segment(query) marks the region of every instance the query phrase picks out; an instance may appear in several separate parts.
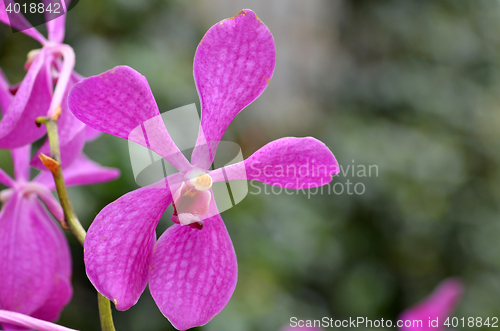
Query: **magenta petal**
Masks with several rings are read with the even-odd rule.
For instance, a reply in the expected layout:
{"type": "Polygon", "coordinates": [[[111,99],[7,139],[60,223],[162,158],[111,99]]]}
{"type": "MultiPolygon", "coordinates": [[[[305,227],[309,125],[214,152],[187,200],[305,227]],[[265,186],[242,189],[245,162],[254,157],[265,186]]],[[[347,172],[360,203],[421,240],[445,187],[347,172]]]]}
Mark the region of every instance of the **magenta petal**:
{"type": "Polygon", "coordinates": [[[40,200],[44,203],[47,209],[59,222],[63,222],[64,218],[64,213],[62,208],[57,199],[53,196],[48,187],[31,182],[29,185],[30,190],[37,195],[40,200]]]}
{"type": "Polygon", "coordinates": [[[98,137],[103,133],[89,126],[87,126],[85,127],[86,135],[86,141],[92,141],[98,138],[98,137]]]}
{"type": "Polygon", "coordinates": [[[115,303],[117,309],[126,310],[136,303],[146,286],[147,282],[150,258],[156,238],[155,229],[158,222],[165,210],[171,202],[171,195],[168,189],[145,187],[128,193],[105,207],[97,216],[91,225],[87,234],[84,245],[84,259],[88,277],[97,290],[115,303]]]}
{"type": "MultiPolygon", "coordinates": [[[[61,148],[61,165],[64,170],[69,166],[75,162],[79,155],[81,155],[83,149],[86,141],[86,133],[84,125],[77,131],[77,134],[73,136],[70,140],[62,140],[60,150],[61,148]]],[[[46,142],[48,148],[47,152],[51,151],[50,150],[50,146],[48,138],[46,142]]]]}
{"type": "Polygon", "coordinates": [[[14,149],[11,150],[11,153],[14,165],[14,175],[17,181],[29,181],[30,175],[30,168],[29,161],[31,150],[31,145],[26,145],[26,146],[14,149]]]}
{"type": "Polygon", "coordinates": [[[86,126],[73,115],[69,109],[68,104],[68,99],[69,93],[73,86],[81,80],[77,75],[72,74],[69,81],[63,98],[61,104],[61,115],[58,121],[59,137],[61,149],[61,161],[63,168],[71,164],[76,157],[81,153],[86,140],[86,134],[85,130],[86,126]]]}
{"type": "Polygon", "coordinates": [[[87,78],[75,85],[69,96],[69,107],[72,113],[81,121],[97,130],[127,139],[131,131],[145,121],[160,114],[146,78],[132,68],[124,66],[120,66],[99,75],[87,78]]]}
{"type": "Polygon", "coordinates": [[[49,41],[57,43],[61,43],[64,39],[65,29],[65,19],[66,15],[62,15],[60,16],[47,22],[47,26],[49,41]]]}
{"type": "Polygon", "coordinates": [[[0,168],[0,183],[6,186],[11,187],[15,184],[14,180],[4,171],[0,168]]]}
{"type": "MultiPolygon", "coordinates": [[[[85,144],[86,138],[86,132],[83,123],[80,122],[83,126],[76,131],[76,135],[72,136],[70,140],[64,140],[68,138],[67,136],[61,136],[61,142],[60,146],[61,156],[61,164],[64,170],[65,169],[73,164],[78,156],[82,151],[85,144]]],[[[40,160],[39,156],[42,152],[46,155],[50,155],[50,146],[49,141],[47,138],[44,143],[34,156],[31,161],[31,165],[42,171],[47,171],[47,169],[40,160]]],[[[70,116],[74,116],[70,114],[70,116]]]]}
{"type": "Polygon", "coordinates": [[[222,169],[218,169],[210,173],[211,176],[214,181],[224,181],[226,175],[229,180],[256,180],[268,184],[293,189],[304,189],[316,187],[328,184],[332,180],[331,176],[339,172],[339,166],[333,154],[325,144],[314,138],[310,137],[300,138],[289,137],[279,139],[269,143],[257,151],[247,159],[245,161],[228,166],[222,169]]]}
{"type": "MultiPolygon", "coordinates": [[[[83,149],[86,139],[85,124],[78,120],[74,116],[70,111],[67,104],[67,100],[69,92],[74,85],[81,79],[75,75],[71,75],[68,85],[61,104],[61,115],[58,121],[59,139],[61,154],[61,163],[63,168],[64,168],[71,164],[76,157],[80,154],[83,149]]],[[[40,153],[44,153],[46,155],[50,155],[50,147],[48,139],[47,139],[35,155],[31,161],[31,165],[45,172],[46,168],[39,158],[40,153]]]]}
{"type": "Polygon", "coordinates": [[[453,278],[449,278],[441,283],[433,292],[430,296],[415,306],[403,312],[399,319],[403,321],[423,320],[423,327],[411,326],[410,327],[404,326],[399,329],[408,331],[419,330],[423,331],[426,330],[436,330],[436,327],[430,327],[428,322],[430,317],[431,320],[439,319],[439,326],[438,330],[445,329],[443,325],[447,317],[450,316],[458,301],[463,291],[463,286],[459,279],[453,278]]]}
{"type": "Polygon", "coordinates": [[[9,88],[11,86],[10,85],[7,79],[4,75],[2,70],[0,68],[0,114],[6,113],[7,110],[10,104],[14,97],[9,88]]]}
{"type": "MultiPolygon", "coordinates": [[[[257,17],[252,10],[244,9],[235,17],[221,21],[210,28],[201,41],[197,49],[194,60],[194,76],[200,99],[202,111],[201,127],[207,143],[219,142],[228,126],[236,115],[258,97],[265,89],[274,72],[276,53],[274,40],[269,30],[257,17]]],[[[202,147],[197,147],[193,153],[193,165],[208,168],[210,162],[202,147]]],[[[204,145],[204,140],[201,131],[196,145],[204,145]]]]}
{"type": "Polygon", "coordinates": [[[45,134],[45,129],[42,125],[39,129],[35,123],[36,117],[46,115],[50,103],[52,92],[52,87],[49,64],[44,64],[46,54],[43,49],[35,59],[31,65],[15,96],[0,123],[0,148],[5,148],[9,149],[23,146],[40,138],[45,134]]]}
{"type": "Polygon", "coordinates": [[[64,170],[66,185],[68,186],[85,185],[101,183],[107,182],[115,179],[119,177],[120,171],[114,168],[104,167],[89,159],[82,153],[70,166],[64,170]]]}
{"type": "Polygon", "coordinates": [[[87,78],[74,86],[68,98],[68,104],[71,111],[80,121],[97,130],[133,141],[154,151],[166,159],[179,169],[184,169],[190,165],[182,155],[168,133],[163,123],[152,93],[145,77],[128,66],[119,66],[100,75],[87,78]],[[143,129],[148,133],[145,137],[143,129]],[[180,163],[176,161],[181,157],[180,163]]]}
{"type": "Polygon", "coordinates": [[[43,303],[41,307],[31,314],[33,317],[49,321],[55,321],[58,319],[63,307],[70,301],[73,292],[71,284],[71,257],[69,247],[66,238],[58,225],[49,218],[40,204],[36,204],[35,208],[40,218],[46,217],[47,230],[51,230],[54,242],[57,246],[56,273],[53,278],[51,290],[47,300],[43,303]]]}
{"type": "Polygon", "coordinates": [[[60,255],[58,238],[54,234],[52,227],[49,222],[53,222],[47,217],[41,217],[37,210],[39,203],[34,195],[24,197],[19,193],[14,193],[0,213],[0,308],[29,314],[41,307],[48,299],[56,272],[60,255]]]}
{"type": "Polygon", "coordinates": [[[31,314],[33,317],[48,321],[56,321],[59,319],[61,312],[63,308],[70,300],[72,296],[73,292],[71,284],[69,280],[58,277],[56,277],[53,282],[51,292],[48,298],[40,308],[31,314]]]}
{"type": "Polygon", "coordinates": [[[20,12],[16,14],[13,10],[10,14],[7,13],[5,4],[13,6],[15,2],[11,0],[2,0],[0,3],[0,22],[8,25],[18,30],[40,42],[41,44],[45,44],[47,41],[43,35],[38,32],[25,18],[20,12]]]}
{"type": "Polygon", "coordinates": [[[0,324],[7,323],[11,325],[15,325],[31,329],[35,329],[41,331],[78,331],[73,329],[72,329],[38,319],[19,313],[14,312],[0,309],[0,324]]]}
{"type": "MultiPolygon", "coordinates": [[[[89,159],[84,154],[80,154],[70,166],[63,171],[66,185],[68,186],[85,185],[95,184],[107,182],[115,179],[119,177],[120,173],[118,169],[106,167],[103,167],[97,163],[89,159]]],[[[51,190],[55,189],[53,177],[51,173],[47,171],[44,171],[37,176],[33,181],[42,184],[51,190]]]]}
{"type": "Polygon", "coordinates": [[[154,299],[161,311],[177,329],[184,330],[207,323],[224,308],[232,296],[237,280],[237,262],[233,246],[221,217],[217,215],[204,220],[204,227],[200,230],[189,226],[173,225],[159,238],[152,256],[149,280],[149,288],[154,299]]]}
{"type": "MultiPolygon", "coordinates": [[[[120,66],[99,75],[87,78],[75,85],[70,94],[68,104],[71,111],[80,121],[97,130],[119,137],[133,141],[148,148],[150,143],[144,136],[141,126],[147,121],[152,124],[161,119],[160,113],[152,92],[145,77],[130,67],[120,66]]],[[[181,154],[162,123],[161,128],[154,132],[147,131],[148,135],[154,134],[156,138],[153,151],[168,159],[169,154],[181,154]]],[[[159,126],[155,125],[155,129],[159,126]]]]}
{"type": "MultiPolygon", "coordinates": [[[[65,30],[65,20],[66,14],[57,17],[58,14],[53,11],[50,12],[45,10],[44,14],[46,19],[46,25],[48,32],[48,37],[49,41],[59,44],[63,42],[64,38],[65,30]]],[[[53,8],[55,4],[66,4],[70,2],[66,0],[42,0],[46,8],[50,5],[53,8]]],[[[66,12],[68,9],[64,10],[61,5],[59,12],[66,12]]]]}

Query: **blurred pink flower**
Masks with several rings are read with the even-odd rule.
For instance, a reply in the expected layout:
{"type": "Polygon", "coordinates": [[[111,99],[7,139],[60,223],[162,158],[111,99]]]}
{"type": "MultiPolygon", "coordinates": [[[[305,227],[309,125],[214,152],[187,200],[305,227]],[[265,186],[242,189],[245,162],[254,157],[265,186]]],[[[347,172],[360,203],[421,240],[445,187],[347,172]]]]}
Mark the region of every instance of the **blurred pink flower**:
{"type": "MultiPolygon", "coordinates": [[[[50,192],[55,188],[51,173],[43,172],[29,182],[30,169],[29,162],[31,146],[27,146],[11,150],[14,166],[15,180],[0,169],[0,183],[9,187],[0,192],[0,201],[3,205],[0,214],[0,309],[17,312],[48,321],[57,320],[62,309],[69,301],[72,295],[71,279],[71,259],[68,245],[65,237],[59,226],[54,221],[48,211],[61,222],[64,218],[63,210],[50,192]],[[45,209],[40,202],[45,204],[45,209]]],[[[65,171],[66,182],[70,185],[80,185],[107,181],[115,178],[120,174],[117,169],[103,168],[88,159],[81,154],[65,171]]],[[[9,326],[0,321],[4,330],[12,330],[9,326]]]]}
{"type": "MultiPolygon", "coordinates": [[[[65,32],[65,14],[47,22],[48,40],[42,35],[19,13],[12,11],[8,14],[5,5],[14,4],[12,0],[0,1],[0,21],[20,30],[41,43],[42,48],[30,52],[25,67],[29,70],[21,83],[11,86],[0,69],[0,111],[4,113],[0,124],[0,148],[5,149],[17,148],[36,141],[46,133],[45,126],[37,127],[35,123],[36,118],[40,116],[52,116],[61,106],[61,115],[58,120],[59,128],[59,139],[61,151],[61,163],[68,166],[82,151],[85,141],[96,136],[95,130],[88,128],[74,117],[67,108],[67,96],[72,86],[83,78],[73,71],[75,60],[74,52],[71,47],[62,43],[65,32]]],[[[49,144],[47,139],[40,149],[32,159],[31,165],[41,170],[46,170],[38,157],[39,153],[49,154],[49,144]]],[[[52,3],[56,0],[44,0],[44,4],[52,3]]],[[[65,1],[56,1],[64,6],[65,1]]],[[[52,15],[46,11],[47,16],[52,15]]]]}
{"type": "Polygon", "coordinates": [[[422,327],[417,327],[416,325],[399,327],[401,330],[408,331],[419,330],[424,331],[439,330],[443,330],[446,328],[443,324],[447,318],[451,315],[463,291],[463,286],[460,280],[456,278],[449,278],[440,283],[434,291],[425,299],[416,305],[403,312],[399,318],[402,321],[409,321],[408,325],[412,324],[411,321],[418,320],[422,320],[422,327]],[[429,321],[433,321],[438,319],[438,328],[429,325],[429,321]]]}

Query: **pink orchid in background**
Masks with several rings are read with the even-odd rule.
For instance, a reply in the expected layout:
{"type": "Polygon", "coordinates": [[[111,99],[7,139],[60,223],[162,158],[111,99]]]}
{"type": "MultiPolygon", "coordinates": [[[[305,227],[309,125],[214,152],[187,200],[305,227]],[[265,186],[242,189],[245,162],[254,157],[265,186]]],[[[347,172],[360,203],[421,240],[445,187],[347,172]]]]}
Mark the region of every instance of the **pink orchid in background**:
{"type": "Polygon", "coordinates": [[[410,326],[406,326],[400,327],[400,330],[407,331],[419,330],[423,331],[432,330],[445,330],[444,321],[450,316],[458,301],[463,291],[463,286],[460,280],[453,278],[449,278],[440,283],[432,294],[421,302],[403,312],[399,318],[399,320],[404,321],[422,320],[422,327],[410,326]],[[429,326],[429,320],[434,320],[438,317],[438,327],[433,327],[429,326]]]}
{"type": "MultiPolygon", "coordinates": [[[[169,135],[161,119],[159,111],[146,79],[131,68],[121,66],[95,77],[90,77],[75,85],[69,96],[68,107],[78,119],[97,130],[130,140],[149,148],[174,165],[180,171],[159,182],[126,194],[107,206],[99,213],[90,227],[85,242],[85,262],[87,275],[97,290],[114,302],[118,310],[126,310],[136,303],[149,281],[150,292],[161,311],[177,329],[183,330],[205,324],[223,309],[231,297],[237,282],[237,264],[234,248],[213,198],[212,183],[226,180],[222,170],[209,171],[218,143],[233,118],[263,92],[272,76],[275,65],[275,44],[270,32],[251,10],[244,10],[234,18],[221,21],[209,29],[198,46],[194,61],[194,76],[202,107],[201,125],[197,143],[190,162],[184,157],[169,135]],[[156,241],[155,229],[162,215],[171,202],[174,206],[173,225],[156,241]]],[[[301,138],[283,138],[270,143],[244,161],[225,168],[229,179],[253,179],[289,188],[316,187],[330,183],[332,175],[338,172],[338,164],[330,150],[321,142],[311,137],[301,138]],[[305,164],[307,160],[314,160],[316,164],[337,171],[322,176],[289,174],[266,176],[263,171],[247,177],[244,170],[257,163],[262,169],[265,165],[298,166],[305,164]]]]}
{"type": "MultiPolygon", "coordinates": [[[[76,330],[68,328],[55,324],[19,313],[3,310],[0,309],[0,325],[7,325],[30,329],[35,329],[41,331],[76,331],[76,330]]],[[[15,330],[19,330],[17,327],[15,330]]],[[[5,330],[8,331],[8,329],[5,330]]]]}
{"type": "MultiPolygon", "coordinates": [[[[72,295],[71,279],[71,259],[66,237],[47,211],[62,223],[64,217],[62,209],[51,193],[55,188],[51,172],[42,172],[31,181],[29,180],[30,168],[29,164],[31,145],[11,150],[14,166],[15,180],[0,169],[0,183],[10,187],[0,192],[0,200],[4,206],[0,212],[0,309],[22,313],[40,319],[50,321],[57,320],[62,309],[69,301],[72,295]],[[45,209],[40,202],[45,203],[45,209]]],[[[67,185],[78,185],[104,182],[116,178],[119,174],[118,169],[104,168],[80,155],[65,171],[67,185]]],[[[4,330],[12,330],[9,325],[1,323],[4,330]]]]}
{"type": "MultiPolygon", "coordinates": [[[[10,149],[24,146],[41,138],[46,133],[45,126],[37,127],[35,123],[36,118],[40,116],[55,116],[61,111],[58,121],[59,127],[59,139],[61,151],[61,163],[69,165],[81,152],[86,140],[97,135],[95,131],[87,127],[73,116],[67,108],[67,96],[69,91],[82,77],[73,71],[75,60],[74,52],[71,47],[62,43],[65,32],[65,14],[52,20],[47,21],[48,40],[29,24],[22,15],[13,11],[7,15],[5,4],[14,3],[12,0],[0,1],[0,21],[20,30],[40,42],[43,48],[29,52],[26,64],[27,73],[22,82],[11,87],[0,70],[0,107],[4,115],[0,123],[0,148],[10,149]],[[56,85],[54,90],[54,81],[56,85]]],[[[49,156],[49,144],[47,140],[33,158],[31,164],[41,170],[46,170],[38,157],[41,152],[49,156]]],[[[54,3],[56,0],[44,0],[44,4],[54,3]]],[[[65,2],[56,1],[65,7],[65,2]]]]}

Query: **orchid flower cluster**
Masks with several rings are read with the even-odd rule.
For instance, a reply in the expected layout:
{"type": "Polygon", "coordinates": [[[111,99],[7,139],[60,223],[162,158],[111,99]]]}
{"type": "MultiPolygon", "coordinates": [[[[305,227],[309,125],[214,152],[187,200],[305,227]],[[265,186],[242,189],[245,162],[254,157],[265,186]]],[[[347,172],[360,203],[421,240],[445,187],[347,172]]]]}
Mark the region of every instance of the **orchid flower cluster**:
{"type": "MultiPolygon", "coordinates": [[[[75,56],[70,46],[63,44],[65,15],[47,21],[48,40],[34,28],[23,29],[24,33],[39,41],[42,47],[29,53],[25,67],[28,71],[22,82],[11,86],[0,70],[0,106],[3,116],[0,122],[0,148],[11,150],[14,167],[14,179],[0,168],[0,183],[8,187],[0,192],[2,207],[0,215],[0,326],[7,331],[21,327],[45,330],[69,330],[49,322],[55,321],[72,296],[70,255],[66,238],[54,219],[73,230],[67,219],[71,214],[61,195],[66,186],[98,183],[112,180],[119,175],[119,170],[102,167],[81,153],[85,142],[94,139],[102,132],[123,138],[143,146],[158,154],[179,171],[155,183],[128,193],[106,206],[92,222],[84,241],[84,259],[87,275],[99,293],[114,303],[118,310],[126,310],[136,304],[148,283],[151,294],[160,310],[176,329],[183,330],[206,324],[224,308],[234,292],[238,271],[235,250],[219,212],[212,187],[213,183],[231,180],[253,180],[290,189],[313,188],[328,184],[339,170],[335,157],[325,144],[314,138],[282,138],[267,144],[244,161],[213,170],[212,166],[220,140],[234,117],[263,93],[273,76],[276,58],[276,47],[270,31],[251,10],[245,9],[235,17],[218,22],[208,30],[196,50],[193,72],[200,99],[202,116],[196,145],[189,160],[177,147],[161,120],[159,110],[146,78],[130,67],[119,66],[95,77],[84,78],[74,72],[75,56]],[[299,168],[310,161],[325,172],[312,173],[266,173],[266,167],[299,168]],[[155,230],[162,215],[170,204],[174,205],[173,224],[157,240],[155,230]],[[44,136],[48,129],[48,138],[39,150],[31,155],[32,143],[44,136]],[[35,124],[57,122],[56,136],[47,128],[35,124]],[[34,178],[30,177],[30,166],[40,170],[34,178]],[[51,194],[55,188],[62,205],[51,194]],[[57,169],[63,169],[64,181],[58,174],[57,169]]],[[[4,2],[0,0],[0,21],[6,24],[27,26],[22,16],[7,16],[4,2]]],[[[417,312],[432,315],[439,305],[427,311],[427,304],[417,312]]]]}
{"type": "MultiPolygon", "coordinates": [[[[13,161],[14,179],[0,168],[0,183],[8,187],[0,192],[1,211],[0,211],[0,326],[3,330],[19,330],[18,326],[43,330],[69,330],[44,321],[55,321],[72,296],[71,275],[71,258],[68,243],[64,234],[55,220],[67,227],[64,210],[51,193],[57,187],[51,173],[39,159],[51,154],[48,138],[32,157],[32,143],[46,135],[45,127],[37,126],[37,117],[55,118],[59,125],[59,164],[64,171],[67,186],[99,183],[118,178],[118,169],[105,168],[87,158],[82,152],[85,142],[97,138],[99,132],[90,128],[75,118],[67,108],[68,91],[83,78],[73,71],[75,57],[71,47],[62,43],[64,36],[65,15],[47,22],[48,40],[33,27],[22,31],[38,41],[42,47],[29,53],[25,66],[27,73],[20,83],[11,85],[0,70],[0,149],[10,149],[13,161]],[[37,176],[31,177],[30,166],[39,169],[37,176]]],[[[0,21],[9,25],[20,24],[24,26],[29,25],[21,14],[7,14],[4,1],[0,1],[0,21]]]]}

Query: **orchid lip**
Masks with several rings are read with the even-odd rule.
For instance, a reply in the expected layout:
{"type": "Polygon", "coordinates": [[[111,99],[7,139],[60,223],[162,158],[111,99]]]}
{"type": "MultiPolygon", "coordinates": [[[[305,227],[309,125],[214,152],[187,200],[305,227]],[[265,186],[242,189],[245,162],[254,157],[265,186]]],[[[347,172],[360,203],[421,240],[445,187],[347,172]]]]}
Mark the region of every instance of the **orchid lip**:
{"type": "Polygon", "coordinates": [[[201,170],[196,169],[189,172],[184,176],[184,180],[173,196],[173,200],[174,212],[172,216],[172,221],[182,226],[187,225],[200,229],[203,227],[203,219],[206,218],[209,211],[209,205],[212,198],[212,194],[210,190],[213,182],[211,176],[201,170]]]}

